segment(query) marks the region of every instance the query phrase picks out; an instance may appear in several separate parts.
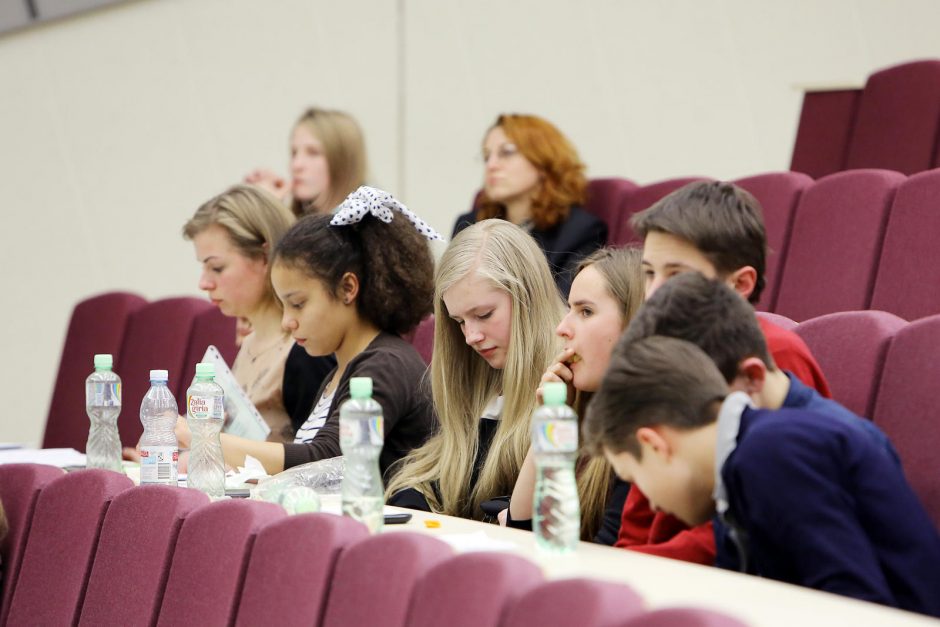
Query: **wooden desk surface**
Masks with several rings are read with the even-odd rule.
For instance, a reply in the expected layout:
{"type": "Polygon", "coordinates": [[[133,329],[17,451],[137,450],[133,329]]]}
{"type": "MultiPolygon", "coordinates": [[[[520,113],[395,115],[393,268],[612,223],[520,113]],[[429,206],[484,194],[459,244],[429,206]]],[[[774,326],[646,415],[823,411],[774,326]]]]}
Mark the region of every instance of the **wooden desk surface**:
{"type": "Polygon", "coordinates": [[[530,532],[440,515],[389,507],[394,510],[410,512],[413,516],[408,524],[384,526],[384,532],[412,531],[434,536],[482,533],[495,541],[512,543],[515,551],[540,565],[547,578],[588,577],[628,584],[644,598],[651,609],[673,606],[693,606],[717,610],[736,617],[752,626],[807,627],[814,625],[890,626],[940,625],[940,620],[836,595],[724,570],[582,542],[574,555],[564,558],[545,556],[536,550],[533,536],[530,532]],[[429,519],[440,522],[439,528],[428,528],[423,522],[429,519]]]}

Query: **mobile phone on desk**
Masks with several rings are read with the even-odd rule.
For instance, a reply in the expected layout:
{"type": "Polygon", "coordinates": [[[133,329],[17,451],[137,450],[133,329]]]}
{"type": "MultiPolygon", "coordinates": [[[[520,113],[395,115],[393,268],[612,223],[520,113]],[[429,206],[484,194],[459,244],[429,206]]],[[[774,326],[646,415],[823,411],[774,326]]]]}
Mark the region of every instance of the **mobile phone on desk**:
{"type": "Polygon", "coordinates": [[[389,525],[396,524],[404,524],[410,521],[413,516],[409,513],[405,512],[397,513],[388,513],[384,514],[384,523],[389,525]]]}

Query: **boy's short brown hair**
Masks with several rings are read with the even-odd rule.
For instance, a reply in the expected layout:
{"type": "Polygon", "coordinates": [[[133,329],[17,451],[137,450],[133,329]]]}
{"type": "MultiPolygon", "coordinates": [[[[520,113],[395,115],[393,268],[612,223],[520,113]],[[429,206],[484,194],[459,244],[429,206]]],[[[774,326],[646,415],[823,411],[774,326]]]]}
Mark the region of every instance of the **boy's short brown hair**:
{"type": "Polygon", "coordinates": [[[762,360],[770,371],[776,369],[753,309],[735,292],[722,282],[709,279],[696,272],[688,272],[679,275],[664,283],[643,305],[631,321],[619,342],[622,345],[655,335],[677,338],[692,342],[712,358],[728,384],[737,376],[739,362],[749,357],[756,357],[762,360]]]}
{"type": "Polygon", "coordinates": [[[721,403],[728,392],[728,387],[712,360],[695,345],[680,339],[654,336],[634,342],[619,344],[612,355],[609,368],[600,387],[589,404],[583,426],[584,446],[596,455],[606,449],[614,453],[627,452],[639,460],[642,452],[635,434],[638,428],[661,425],[682,429],[694,429],[714,422],[721,403]]]}
{"type": "Polygon", "coordinates": [[[760,204],[753,195],[732,183],[703,181],[688,184],[665,197],[647,209],[632,216],[630,223],[634,231],[644,239],[649,232],[661,232],[681,238],[691,243],[708,258],[720,276],[725,276],[745,266],[753,267],[757,274],[754,290],[747,299],[752,303],[757,304],[766,283],[767,238],[760,204]]]}

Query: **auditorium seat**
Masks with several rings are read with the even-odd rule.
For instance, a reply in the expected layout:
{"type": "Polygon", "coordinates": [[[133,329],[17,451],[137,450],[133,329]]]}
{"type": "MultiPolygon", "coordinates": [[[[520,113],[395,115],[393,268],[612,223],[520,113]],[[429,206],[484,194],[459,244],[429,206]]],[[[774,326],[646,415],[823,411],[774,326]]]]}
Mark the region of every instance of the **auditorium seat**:
{"type": "Polygon", "coordinates": [[[368,530],[363,524],[346,517],[318,513],[294,515],[268,525],[261,530],[254,543],[239,604],[236,624],[246,627],[270,623],[272,609],[277,608],[276,623],[281,627],[320,625],[325,608],[338,557],[350,546],[369,537],[368,530]]]}
{"type": "Polygon", "coordinates": [[[0,500],[7,520],[8,532],[0,544],[0,556],[2,556],[2,602],[0,602],[0,625],[6,624],[6,618],[17,581],[23,555],[28,539],[38,496],[44,487],[64,474],[62,470],[53,466],[37,464],[0,464],[0,500]]]}
{"type": "Polygon", "coordinates": [[[761,204],[767,237],[768,251],[765,270],[766,283],[758,307],[768,311],[774,311],[780,273],[785,263],[795,210],[803,192],[814,183],[808,175],[794,172],[772,172],[739,179],[733,182],[753,195],[761,204]]]}
{"type": "Polygon", "coordinates": [[[424,318],[406,339],[414,346],[426,364],[430,364],[433,353],[433,348],[435,321],[433,314],[424,318]]]}
{"type": "Polygon", "coordinates": [[[148,303],[145,299],[134,294],[122,292],[111,292],[88,298],[80,302],[74,307],[66,334],[50,405],[43,440],[43,448],[73,448],[80,451],[85,450],[90,422],[85,411],[85,379],[94,369],[93,354],[108,353],[113,355],[115,371],[120,373],[121,364],[119,357],[129,317],[148,303]]]}
{"type": "Polygon", "coordinates": [[[605,222],[608,227],[608,242],[611,242],[615,234],[619,233],[624,205],[629,197],[637,188],[636,184],[624,178],[614,177],[610,178],[589,179],[586,191],[585,209],[605,222]]]}
{"type": "Polygon", "coordinates": [[[638,187],[632,191],[626,199],[621,211],[621,217],[619,229],[616,233],[611,233],[609,237],[609,244],[613,246],[622,246],[633,243],[642,243],[630,227],[629,220],[632,215],[649,207],[662,198],[689,183],[702,180],[710,180],[700,177],[685,177],[665,180],[638,187]]]}
{"type": "Polygon", "coordinates": [[[618,627],[748,627],[746,623],[723,613],[701,608],[666,608],[652,611],[621,623],[618,627]]]}
{"type": "Polygon", "coordinates": [[[888,311],[909,320],[940,313],[940,249],[940,168],[909,177],[898,189],[889,216],[870,308],[888,311]]]}
{"type": "Polygon", "coordinates": [[[502,627],[528,627],[535,624],[541,627],[568,627],[575,624],[581,627],[611,627],[644,612],[644,603],[641,597],[628,585],[582,578],[548,581],[530,590],[509,608],[502,627]]]}
{"type": "Polygon", "coordinates": [[[890,169],[909,175],[931,169],[937,161],[938,136],[940,136],[940,60],[925,60],[899,64],[874,73],[869,76],[859,100],[857,114],[848,147],[845,169],[872,168],[890,169]]]}
{"type": "Polygon", "coordinates": [[[940,528],[940,474],[937,470],[937,444],[940,440],[940,421],[937,410],[937,383],[940,379],[940,314],[912,322],[897,332],[888,348],[873,415],[874,422],[889,436],[901,458],[906,477],[936,525],[940,528]]]}
{"type": "Polygon", "coordinates": [[[755,311],[758,318],[766,320],[774,325],[787,330],[794,330],[798,325],[798,323],[791,319],[785,316],[769,312],[761,311],[755,311]]]}
{"type": "Polygon", "coordinates": [[[7,621],[11,625],[74,625],[78,620],[102,522],[112,499],[134,485],[125,475],[109,470],[89,469],[69,473],[50,482],[39,494],[7,621]]]}
{"type": "Polygon", "coordinates": [[[785,265],[779,280],[779,289],[774,311],[798,322],[827,313],[867,309],[870,302],[889,210],[896,191],[905,178],[899,173],[881,170],[861,170],[837,173],[821,179],[804,192],[796,211],[785,265]]]}
{"type": "Polygon", "coordinates": [[[795,328],[795,332],[804,340],[824,372],[834,399],[858,415],[870,418],[873,414],[876,394],[880,381],[889,344],[898,331],[907,325],[906,321],[890,313],[877,311],[855,311],[832,313],[805,321],[795,328]]]}
{"type": "MultiPolygon", "coordinates": [[[[150,369],[166,369],[169,373],[169,388],[178,398],[181,388],[184,393],[190,382],[183,379],[187,352],[194,322],[197,316],[214,307],[209,301],[188,297],[177,297],[154,301],[134,313],[130,319],[118,362],[120,369],[115,368],[122,380],[122,410],[117,422],[123,446],[136,446],[143,429],[139,415],[140,403],[150,386],[149,373],[150,369]]],[[[179,406],[184,410],[184,403],[179,406]]]]}
{"type": "Polygon", "coordinates": [[[401,627],[405,625],[413,591],[418,580],[433,567],[454,554],[450,546],[432,537],[405,531],[374,536],[353,545],[339,557],[323,623],[324,627],[345,627],[353,625],[368,625],[372,627],[401,627]]]}
{"type": "Polygon", "coordinates": [[[790,168],[792,171],[804,173],[815,179],[843,170],[846,161],[849,143],[862,90],[858,89],[835,89],[822,91],[807,91],[804,95],[790,168]]]}
{"type": "Polygon", "coordinates": [[[208,503],[209,499],[204,493],[191,489],[155,485],[136,487],[125,491],[114,498],[104,519],[81,613],[80,625],[138,625],[142,627],[152,625],[157,617],[169,573],[173,551],[183,521],[190,512],[208,503]]]}
{"type": "MultiPolygon", "coordinates": [[[[228,626],[234,621],[246,568],[256,534],[266,525],[282,519],[287,514],[280,506],[272,503],[242,499],[217,501],[193,511],[185,518],[176,543],[159,615],[158,625],[177,625],[228,626]]],[[[303,582],[296,582],[298,590],[302,590],[303,582]]]]}
{"type": "Polygon", "coordinates": [[[520,556],[502,553],[477,552],[458,555],[439,564],[427,572],[418,582],[413,594],[407,627],[436,627],[443,625],[450,627],[498,627],[506,609],[523,594],[543,580],[541,571],[535,563],[520,556]]]}
{"type": "Polygon", "coordinates": [[[209,345],[214,345],[231,368],[239,349],[235,342],[236,332],[236,317],[225,316],[216,306],[211,306],[194,317],[185,357],[183,371],[177,395],[177,400],[180,408],[185,407],[185,402],[186,391],[194,378],[196,364],[201,361],[209,345]]]}

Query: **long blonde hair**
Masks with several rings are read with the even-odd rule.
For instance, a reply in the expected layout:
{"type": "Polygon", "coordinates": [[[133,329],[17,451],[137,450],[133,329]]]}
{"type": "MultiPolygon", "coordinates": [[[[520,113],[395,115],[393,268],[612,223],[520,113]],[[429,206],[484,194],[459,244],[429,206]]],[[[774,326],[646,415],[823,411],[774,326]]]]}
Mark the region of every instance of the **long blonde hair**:
{"type": "Polygon", "coordinates": [[[427,443],[404,458],[387,491],[388,496],[407,488],[417,488],[435,512],[471,518],[481,518],[480,503],[493,497],[510,494],[530,443],[530,417],[536,406],[535,392],[541,375],[557,351],[558,343],[553,331],[563,315],[563,305],[542,251],[531,237],[520,228],[504,220],[492,219],[476,223],[456,236],[440,259],[435,278],[434,314],[436,319],[433,356],[430,368],[433,400],[441,428],[427,443]],[[462,331],[446,310],[442,294],[472,272],[511,297],[511,335],[504,369],[494,370],[466,342],[462,331]],[[479,444],[479,422],[488,403],[501,393],[504,399],[500,420],[475,486],[469,488],[479,444]]]}
{"type": "MultiPolygon", "coordinates": [[[[625,329],[643,302],[644,286],[641,263],[642,251],[638,248],[604,249],[595,251],[578,265],[575,276],[587,267],[592,266],[605,280],[607,293],[620,305],[622,329],[625,329]]],[[[583,456],[580,461],[577,483],[581,512],[581,536],[583,540],[593,540],[602,525],[605,508],[610,495],[612,468],[603,456],[583,456]]],[[[574,406],[581,422],[593,392],[577,391],[574,406]]]]}
{"type": "MultiPolygon", "coordinates": [[[[304,127],[322,144],[329,170],[330,184],[326,197],[319,203],[322,213],[328,213],[341,203],[349,194],[365,183],[367,175],[367,158],[364,137],[358,124],[352,116],[342,111],[314,107],[307,109],[300,117],[294,127],[304,127]]],[[[309,204],[293,199],[291,209],[297,217],[316,211],[309,204]]]]}

